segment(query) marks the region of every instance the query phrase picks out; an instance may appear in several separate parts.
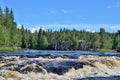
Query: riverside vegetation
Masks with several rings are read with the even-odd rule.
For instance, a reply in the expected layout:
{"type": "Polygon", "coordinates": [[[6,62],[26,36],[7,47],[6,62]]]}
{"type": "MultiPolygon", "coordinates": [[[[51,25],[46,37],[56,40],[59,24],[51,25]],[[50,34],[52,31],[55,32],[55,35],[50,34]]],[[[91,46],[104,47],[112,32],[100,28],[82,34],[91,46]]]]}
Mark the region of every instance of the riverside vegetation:
{"type": "Polygon", "coordinates": [[[65,29],[61,29],[58,31],[46,30],[46,31],[40,28],[39,31],[35,31],[33,34],[30,30],[24,28],[23,24],[21,28],[17,28],[17,25],[14,19],[14,17],[12,9],[10,10],[7,6],[4,11],[0,7],[0,50],[11,50],[20,48],[29,49],[39,49],[43,50],[47,49],[52,50],[92,50],[96,51],[98,50],[107,51],[105,50],[109,51],[113,50],[118,49],[119,52],[120,42],[120,31],[119,31],[115,33],[111,33],[105,32],[105,30],[104,28],[100,28],[100,32],[93,32],[95,33],[85,31],[83,30],[79,31],[74,29],[72,30],[65,29]]]}

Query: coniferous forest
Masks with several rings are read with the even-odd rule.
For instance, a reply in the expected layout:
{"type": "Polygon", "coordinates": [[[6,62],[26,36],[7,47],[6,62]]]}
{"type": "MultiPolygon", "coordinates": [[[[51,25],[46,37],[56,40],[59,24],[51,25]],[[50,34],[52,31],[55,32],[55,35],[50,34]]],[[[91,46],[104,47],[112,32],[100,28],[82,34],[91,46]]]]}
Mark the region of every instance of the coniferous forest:
{"type": "Polygon", "coordinates": [[[22,26],[19,30],[19,28],[17,28],[17,25],[14,19],[13,11],[6,7],[5,10],[4,10],[0,8],[0,48],[4,47],[8,47],[26,49],[32,49],[47,50],[45,49],[52,50],[91,50],[96,51],[101,49],[110,50],[114,50],[119,48],[120,46],[120,30],[117,31],[119,32],[114,33],[110,33],[106,32],[104,28],[100,28],[100,31],[98,32],[93,32],[95,33],[84,31],[86,30],[80,30],[80,31],[73,29],[74,30],[64,29],[66,28],[58,30],[60,31],[56,31],[48,30],[46,31],[42,29],[39,29],[39,31],[35,31],[33,34],[30,30],[24,28],[23,24],[22,26]]]}

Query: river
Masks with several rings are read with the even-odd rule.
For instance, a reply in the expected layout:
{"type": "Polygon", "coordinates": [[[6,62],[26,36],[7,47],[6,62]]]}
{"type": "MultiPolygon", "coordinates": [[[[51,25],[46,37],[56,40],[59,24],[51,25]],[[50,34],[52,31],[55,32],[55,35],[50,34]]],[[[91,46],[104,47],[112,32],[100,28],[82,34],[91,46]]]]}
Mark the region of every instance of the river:
{"type": "Polygon", "coordinates": [[[0,51],[0,80],[9,80],[7,79],[14,80],[37,80],[120,80],[120,53],[118,52],[99,52],[81,51],[63,51],[45,50],[18,50],[14,51],[0,51]]]}
{"type": "Polygon", "coordinates": [[[47,56],[54,56],[52,55],[57,56],[68,56],[72,58],[77,58],[81,56],[82,55],[90,55],[105,56],[116,56],[120,57],[120,52],[97,52],[83,51],[61,51],[47,50],[17,50],[15,51],[0,51],[0,56],[27,56],[32,57],[47,56]]]}

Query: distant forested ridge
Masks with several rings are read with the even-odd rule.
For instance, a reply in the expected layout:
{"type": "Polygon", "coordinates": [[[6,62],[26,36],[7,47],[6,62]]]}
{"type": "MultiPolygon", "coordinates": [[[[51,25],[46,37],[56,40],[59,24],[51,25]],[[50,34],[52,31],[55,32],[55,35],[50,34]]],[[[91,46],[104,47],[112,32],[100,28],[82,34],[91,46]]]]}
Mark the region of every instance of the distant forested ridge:
{"type": "Polygon", "coordinates": [[[46,31],[42,29],[39,29],[39,31],[35,31],[33,34],[30,30],[24,28],[23,24],[22,26],[19,30],[19,28],[17,28],[17,25],[14,19],[14,17],[12,9],[10,10],[7,6],[4,11],[0,7],[0,47],[17,47],[31,49],[39,49],[43,50],[47,49],[52,50],[95,50],[95,51],[99,49],[110,49],[110,50],[114,49],[118,49],[120,46],[120,29],[119,31],[115,33],[111,33],[105,32],[105,30],[104,28],[100,28],[100,32],[96,32],[92,33],[93,32],[87,32],[83,30],[79,31],[74,29],[73,30],[63,29],[58,30],[60,31],[56,31],[48,30],[46,31]]]}

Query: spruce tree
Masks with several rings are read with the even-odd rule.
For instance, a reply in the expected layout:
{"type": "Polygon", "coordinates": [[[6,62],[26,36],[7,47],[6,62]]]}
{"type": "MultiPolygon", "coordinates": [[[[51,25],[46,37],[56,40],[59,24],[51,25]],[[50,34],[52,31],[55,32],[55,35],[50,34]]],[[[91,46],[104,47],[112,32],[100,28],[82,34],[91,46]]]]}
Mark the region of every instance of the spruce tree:
{"type": "Polygon", "coordinates": [[[22,34],[21,43],[21,48],[26,48],[25,35],[25,31],[23,26],[22,24],[22,29],[21,30],[22,34]]]}
{"type": "Polygon", "coordinates": [[[105,37],[105,29],[104,28],[100,28],[100,48],[103,49],[105,44],[104,45],[105,37]]]}

